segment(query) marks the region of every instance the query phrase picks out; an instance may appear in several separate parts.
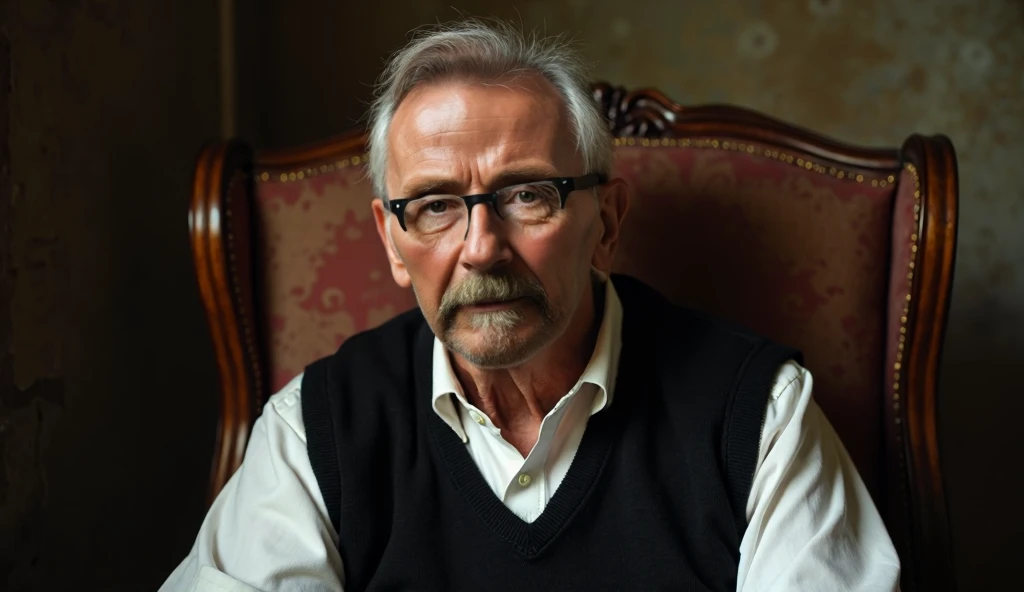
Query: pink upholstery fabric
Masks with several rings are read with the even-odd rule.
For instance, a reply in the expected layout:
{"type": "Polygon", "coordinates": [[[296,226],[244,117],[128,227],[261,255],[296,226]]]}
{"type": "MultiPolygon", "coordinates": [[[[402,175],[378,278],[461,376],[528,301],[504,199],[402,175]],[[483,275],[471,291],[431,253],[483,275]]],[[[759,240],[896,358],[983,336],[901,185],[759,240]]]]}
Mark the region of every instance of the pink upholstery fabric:
{"type": "MultiPolygon", "coordinates": [[[[770,155],[714,148],[621,146],[617,151],[616,173],[627,180],[635,192],[616,267],[655,285],[673,300],[727,318],[803,350],[815,378],[816,397],[839,432],[873,493],[880,483],[883,378],[893,186],[885,177],[842,178],[770,155]]],[[[257,182],[257,201],[263,247],[257,267],[264,269],[266,316],[263,323],[269,342],[272,387],[276,390],[313,360],[334,351],[342,340],[415,305],[411,292],[395,287],[370,212],[371,191],[359,165],[301,179],[257,182]]]]}
{"type": "Polygon", "coordinates": [[[266,315],[261,324],[269,342],[271,392],[280,389],[309,363],[336,350],[342,341],[353,334],[376,326],[416,304],[411,291],[399,288],[393,281],[383,247],[378,237],[370,206],[372,193],[362,166],[349,166],[330,173],[291,181],[276,180],[256,183],[256,198],[261,228],[261,260],[255,264],[264,271],[264,301],[266,315]]]}
{"type": "Polygon", "coordinates": [[[730,319],[802,350],[815,379],[815,395],[853,457],[873,494],[880,484],[882,368],[887,307],[886,296],[893,187],[886,177],[843,177],[807,169],[804,162],[764,156],[762,146],[750,153],[731,149],[619,147],[615,172],[629,181],[635,196],[624,230],[616,267],[656,286],[674,301],[730,319]]]}

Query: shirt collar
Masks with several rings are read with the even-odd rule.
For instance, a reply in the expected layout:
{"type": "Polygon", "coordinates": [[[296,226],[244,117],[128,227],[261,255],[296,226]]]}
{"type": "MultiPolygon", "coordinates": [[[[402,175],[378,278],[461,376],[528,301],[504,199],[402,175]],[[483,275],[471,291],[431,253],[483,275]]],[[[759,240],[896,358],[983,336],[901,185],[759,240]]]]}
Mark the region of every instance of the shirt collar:
{"type": "MultiPolygon", "coordinates": [[[[621,347],[622,318],[623,314],[621,302],[611,281],[606,279],[603,317],[590,361],[572,391],[578,391],[578,387],[585,383],[594,384],[597,388],[591,410],[592,415],[610,406],[613,398],[621,347]]],[[[447,351],[439,339],[435,336],[433,347],[432,366],[432,406],[435,413],[453,429],[463,442],[468,440],[461,423],[455,400],[468,407],[462,387],[455,377],[447,351]]]]}

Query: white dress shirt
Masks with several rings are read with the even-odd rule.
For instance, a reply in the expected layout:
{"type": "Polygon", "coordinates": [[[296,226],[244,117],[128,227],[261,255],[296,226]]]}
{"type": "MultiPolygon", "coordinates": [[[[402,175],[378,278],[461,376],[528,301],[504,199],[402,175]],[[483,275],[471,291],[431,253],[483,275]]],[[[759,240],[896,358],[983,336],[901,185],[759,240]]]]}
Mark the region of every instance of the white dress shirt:
{"type": "MultiPolygon", "coordinates": [[[[748,524],[740,544],[737,591],[898,591],[899,561],[885,527],[863,483],[836,434],[812,398],[811,373],[792,361],[779,368],[769,399],[756,470],[746,508],[748,524]]],[[[192,549],[162,587],[160,592],[343,591],[345,576],[335,533],[308,458],[301,412],[301,375],[270,399],[253,429],[243,463],[211,506],[192,549]]],[[[435,338],[433,354],[433,409],[464,442],[494,494],[522,519],[531,523],[541,514],[570,467],[591,414],[614,411],[613,397],[629,397],[629,392],[614,392],[621,339],[622,307],[611,282],[606,282],[605,311],[592,358],[577,383],[542,420],[536,443],[525,458],[505,440],[487,415],[469,403],[453,373],[445,347],[435,338]]]]}

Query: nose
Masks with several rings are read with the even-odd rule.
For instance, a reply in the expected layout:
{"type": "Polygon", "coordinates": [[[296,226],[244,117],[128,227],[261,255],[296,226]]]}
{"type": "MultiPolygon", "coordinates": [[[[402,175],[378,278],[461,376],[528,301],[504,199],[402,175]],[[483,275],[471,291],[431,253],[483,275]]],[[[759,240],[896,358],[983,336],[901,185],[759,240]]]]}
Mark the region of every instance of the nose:
{"type": "Polygon", "coordinates": [[[486,271],[512,261],[512,251],[507,239],[506,230],[503,224],[492,207],[485,203],[475,204],[468,214],[467,228],[461,255],[462,264],[478,271],[486,271]]]}

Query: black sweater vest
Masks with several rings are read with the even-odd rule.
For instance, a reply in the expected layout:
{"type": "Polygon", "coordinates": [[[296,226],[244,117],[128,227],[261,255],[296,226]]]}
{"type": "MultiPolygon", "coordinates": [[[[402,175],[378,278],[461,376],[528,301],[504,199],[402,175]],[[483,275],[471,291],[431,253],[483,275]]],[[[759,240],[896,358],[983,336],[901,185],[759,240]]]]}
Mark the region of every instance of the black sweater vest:
{"type": "Polygon", "coordinates": [[[310,461],[338,536],[348,590],[735,590],[740,541],[746,526],[745,509],[756,464],[767,398],[778,366],[799,353],[673,305],[649,287],[622,275],[612,278],[623,305],[623,339],[613,405],[591,417],[571,467],[542,514],[532,523],[525,523],[504,506],[487,485],[460,439],[431,409],[433,335],[417,309],[347,340],[336,354],[309,366],[302,381],[302,403],[310,461]]]}

